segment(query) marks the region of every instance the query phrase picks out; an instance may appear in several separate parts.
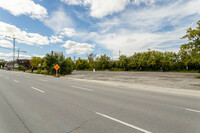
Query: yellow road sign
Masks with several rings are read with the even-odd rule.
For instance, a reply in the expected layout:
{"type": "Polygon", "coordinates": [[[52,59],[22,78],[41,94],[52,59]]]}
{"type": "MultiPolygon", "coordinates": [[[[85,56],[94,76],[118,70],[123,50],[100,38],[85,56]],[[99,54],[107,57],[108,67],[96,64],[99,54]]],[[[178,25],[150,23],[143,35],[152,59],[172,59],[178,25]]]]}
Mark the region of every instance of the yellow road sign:
{"type": "Polygon", "coordinates": [[[61,67],[57,64],[54,66],[55,70],[57,70],[61,67]]]}

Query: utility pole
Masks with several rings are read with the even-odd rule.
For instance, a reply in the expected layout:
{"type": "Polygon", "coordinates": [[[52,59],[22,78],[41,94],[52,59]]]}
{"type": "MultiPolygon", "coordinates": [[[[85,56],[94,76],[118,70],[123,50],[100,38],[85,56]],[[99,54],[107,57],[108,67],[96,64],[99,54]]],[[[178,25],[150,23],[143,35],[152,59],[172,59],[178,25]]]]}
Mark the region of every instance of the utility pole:
{"type": "Polygon", "coordinates": [[[16,39],[14,34],[13,33],[13,37],[9,36],[5,36],[5,37],[13,39],[13,69],[14,71],[14,67],[15,55],[15,41],[16,39]]]}
{"type": "Polygon", "coordinates": [[[121,51],[119,49],[119,59],[121,55],[121,51]]]}
{"type": "Polygon", "coordinates": [[[76,56],[74,56],[74,63],[76,60],[76,56]]]}
{"type": "Polygon", "coordinates": [[[18,58],[16,59],[19,59],[19,52],[27,53],[25,52],[27,51],[21,51],[19,47],[18,50],[16,50],[18,53],[18,58]]]}

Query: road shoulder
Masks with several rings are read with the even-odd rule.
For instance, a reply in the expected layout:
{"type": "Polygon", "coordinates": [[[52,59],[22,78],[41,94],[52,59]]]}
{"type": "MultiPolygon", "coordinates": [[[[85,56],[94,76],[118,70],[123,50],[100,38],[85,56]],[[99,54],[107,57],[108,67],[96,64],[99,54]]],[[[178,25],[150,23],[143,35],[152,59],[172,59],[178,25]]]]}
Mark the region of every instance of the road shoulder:
{"type": "Polygon", "coordinates": [[[107,85],[119,87],[123,87],[131,89],[140,90],[156,92],[169,94],[184,95],[191,96],[200,97],[200,91],[194,90],[179,89],[173,88],[162,87],[146,85],[133,84],[121,82],[104,81],[97,80],[83,79],[67,77],[62,77],[65,79],[74,80],[84,82],[90,82],[94,83],[107,85]]]}

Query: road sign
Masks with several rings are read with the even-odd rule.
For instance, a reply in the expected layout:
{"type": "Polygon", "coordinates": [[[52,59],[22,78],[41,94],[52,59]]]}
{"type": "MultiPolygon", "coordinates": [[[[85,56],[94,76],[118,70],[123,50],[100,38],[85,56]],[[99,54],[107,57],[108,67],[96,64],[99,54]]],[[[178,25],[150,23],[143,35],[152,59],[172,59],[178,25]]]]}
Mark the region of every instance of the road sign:
{"type": "Polygon", "coordinates": [[[56,71],[57,71],[60,67],[57,63],[54,67],[56,71]]]}
{"type": "Polygon", "coordinates": [[[58,70],[60,67],[57,63],[54,67],[56,71],[56,76],[58,76],[58,70]]]}
{"type": "Polygon", "coordinates": [[[18,69],[19,68],[19,64],[17,63],[14,64],[14,69],[18,69]]]}

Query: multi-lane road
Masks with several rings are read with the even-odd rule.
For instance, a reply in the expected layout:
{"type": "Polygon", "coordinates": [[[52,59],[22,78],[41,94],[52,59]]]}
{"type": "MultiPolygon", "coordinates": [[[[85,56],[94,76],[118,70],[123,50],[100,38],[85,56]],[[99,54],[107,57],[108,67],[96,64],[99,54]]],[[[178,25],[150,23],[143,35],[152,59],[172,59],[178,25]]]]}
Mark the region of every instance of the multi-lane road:
{"type": "Polygon", "coordinates": [[[0,70],[0,133],[82,133],[200,133],[200,97],[195,96],[191,96],[171,94],[160,93],[122,87],[111,86],[100,84],[66,79],[60,78],[56,78],[49,76],[38,75],[19,72],[6,71],[0,70]]]}

